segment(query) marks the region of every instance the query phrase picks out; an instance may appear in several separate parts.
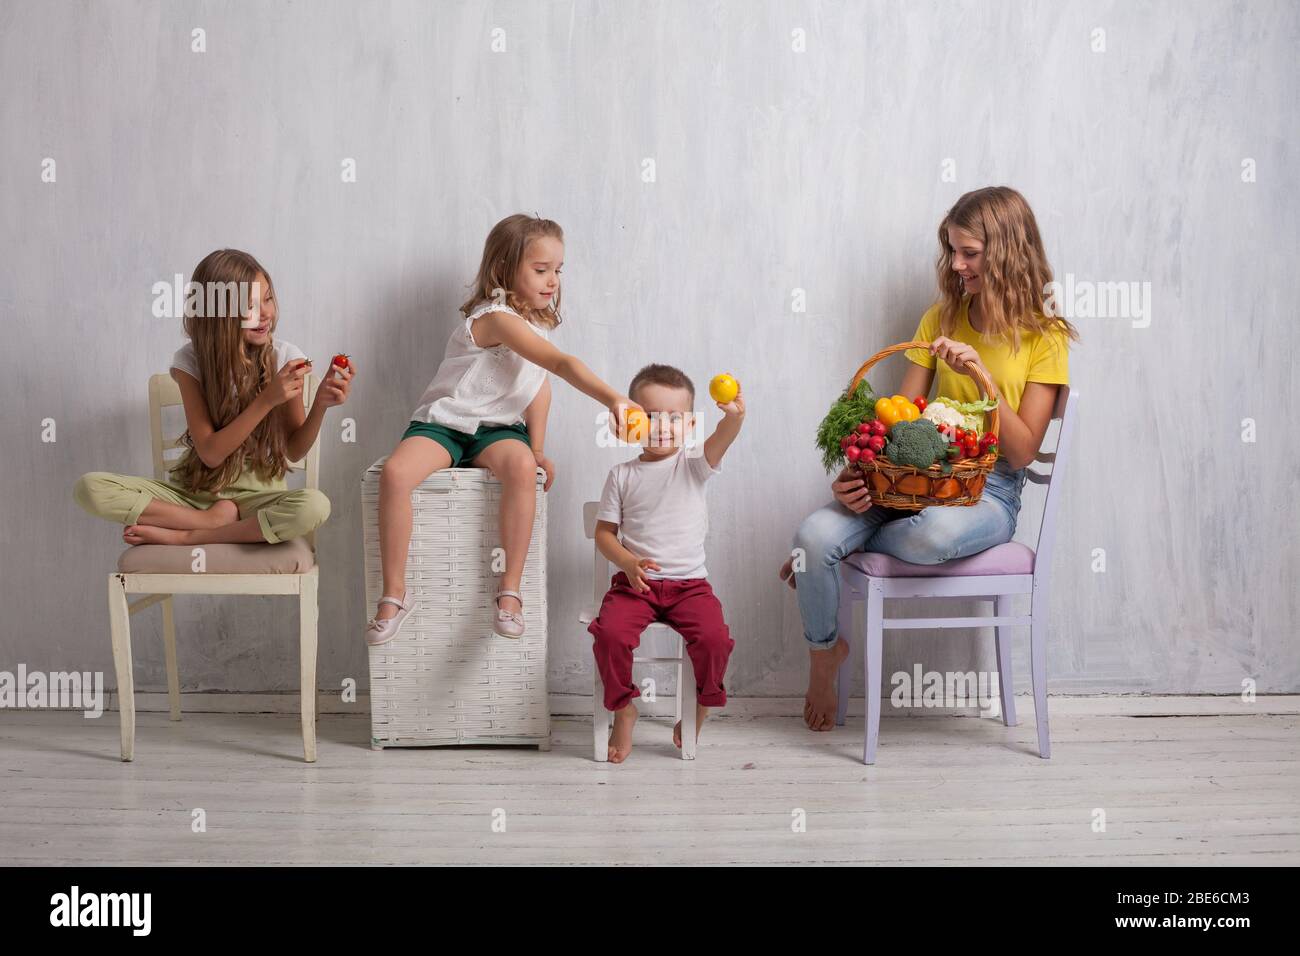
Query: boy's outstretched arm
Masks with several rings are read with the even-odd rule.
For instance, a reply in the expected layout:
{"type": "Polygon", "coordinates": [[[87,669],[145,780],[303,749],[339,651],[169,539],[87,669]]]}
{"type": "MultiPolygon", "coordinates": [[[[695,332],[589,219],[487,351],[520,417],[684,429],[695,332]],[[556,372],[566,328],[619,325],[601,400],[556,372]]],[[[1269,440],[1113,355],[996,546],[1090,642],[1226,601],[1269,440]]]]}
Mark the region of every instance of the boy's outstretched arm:
{"type": "Polygon", "coordinates": [[[738,435],[742,425],[745,413],[745,406],[742,393],[738,392],[734,400],[728,404],[716,403],[725,415],[714,431],[704,443],[704,455],[711,468],[717,468],[727,450],[738,435]]]}

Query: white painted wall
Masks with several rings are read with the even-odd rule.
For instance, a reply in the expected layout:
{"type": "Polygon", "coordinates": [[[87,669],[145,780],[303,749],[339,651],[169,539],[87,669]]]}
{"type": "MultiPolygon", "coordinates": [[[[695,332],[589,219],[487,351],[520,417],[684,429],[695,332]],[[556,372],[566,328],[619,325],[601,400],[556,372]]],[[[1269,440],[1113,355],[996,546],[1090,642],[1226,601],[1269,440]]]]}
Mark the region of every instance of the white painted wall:
{"type": "MultiPolygon", "coordinates": [[[[183,340],[179,323],[150,318],[150,287],[224,244],[251,250],[273,270],[282,306],[281,335],[317,357],[348,350],[361,368],[350,408],[360,440],[340,445],[336,411],[326,425],[322,478],[335,512],[322,534],[321,686],[366,675],[358,479],[369,462],[390,451],[439,359],[489,226],[508,212],[539,211],[567,228],[566,323],[557,340],[621,387],[645,361],[680,364],[701,386],[723,369],[742,378],[751,412],[713,488],[709,566],[738,642],[727,684],[735,695],[799,694],[807,665],[795,604],[774,578],[799,518],[829,497],[811,436],[833,394],[870,352],[908,337],[934,294],[935,225],[961,192],[995,182],[1019,187],[1035,207],[1058,276],[1151,282],[1152,320],[1086,319],[1071,369],[1083,400],[1076,464],[1063,507],[1050,644],[1054,690],[1233,692],[1249,676],[1264,690],[1297,692],[1297,393],[1293,337],[1297,297],[1297,8],[1291,3],[731,3],[5,3],[0,9],[0,305],[7,342],[0,490],[5,532],[0,668],[111,670],[104,581],[119,549],[117,531],[76,508],[70,486],[86,470],[148,472],[145,384],[183,340]],[[344,157],[357,160],[358,182],[339,182],[344,157]],[[40,442],[42,419],[56,419],[58,442],[40,442]],[[57,183],[41,182],[42,158],[57,160],[57,183]],[[191,29],[206,30],[207,53],[191,53],[191,29]],[[791,314],[793,289],[807,290],[807,313],[791,314]],[[1240,442],[1244,417],[1257,422],[1258,442],[1240,442]],[[1093,548],[1106,549],[1107,572],[1091,571],[1093,548]],[[1241,181],[1245,158],[1256,161],[1257,182],[1241,181]],[[655,160],[656,182],[642,181],[644,159],[655,160]]],[[[594,446],[594,404],[558,383],[548,448],[560,469],[551,497],[552,691],[589,688],[589,638],[573,621],[589,585],[580,509],[622,453],[594,446]]],[[[177,607],[185,688],[265,691],[296,686],[295,614],[290,601],[186,598],[177,607]]],[[[990,667],[991,654],[962,636],[887,637],[887,669],[990,667]]],[[[157,611],[135,621],[138,687],[164,686],[157,611]]],[[[875,384],[892,389],[901,358],[875,384]]]]}

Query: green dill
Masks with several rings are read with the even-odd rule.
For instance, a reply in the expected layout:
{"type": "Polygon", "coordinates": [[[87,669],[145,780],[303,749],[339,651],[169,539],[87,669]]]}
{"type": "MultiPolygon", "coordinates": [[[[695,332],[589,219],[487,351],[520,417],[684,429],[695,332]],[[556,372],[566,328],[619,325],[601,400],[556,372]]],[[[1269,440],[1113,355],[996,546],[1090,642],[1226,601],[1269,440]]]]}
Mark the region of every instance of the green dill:
{"type": "Polygon", "coordinates": [[[842,466],[847,461],[840,446],[841,439],[855,429],[861,422],[875,418],[874,406],[878,398],[864,377],[851,394],[843,393],[833,404],[818,428],[815,443],[822,453],[822,462],[826,471],[830,472],[842,466]]]}

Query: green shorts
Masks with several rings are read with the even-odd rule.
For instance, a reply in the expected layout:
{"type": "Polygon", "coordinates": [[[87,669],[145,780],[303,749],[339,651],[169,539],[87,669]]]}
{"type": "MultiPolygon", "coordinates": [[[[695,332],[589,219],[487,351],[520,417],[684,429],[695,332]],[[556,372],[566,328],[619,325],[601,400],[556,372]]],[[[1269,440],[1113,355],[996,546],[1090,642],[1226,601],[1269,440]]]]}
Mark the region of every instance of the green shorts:
{"type": "Polygon", "coordinates": [[[411,421],[402,439],[414,436],[432,439],[444,447],[451,456],[451,467],[458,467],[462,461],[471,461],[488,446],[502,439],[516,439],[530,445],[530,439],[526,426],[521,423],[510,425],[481,425],[473,435],[434,423],[411,421]]]}

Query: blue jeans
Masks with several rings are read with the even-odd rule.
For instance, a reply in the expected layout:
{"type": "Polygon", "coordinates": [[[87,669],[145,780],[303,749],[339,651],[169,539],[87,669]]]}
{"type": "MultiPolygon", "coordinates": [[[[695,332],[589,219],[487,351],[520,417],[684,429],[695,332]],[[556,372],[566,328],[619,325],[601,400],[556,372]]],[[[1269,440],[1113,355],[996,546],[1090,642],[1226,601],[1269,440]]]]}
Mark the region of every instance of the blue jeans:
{"type": "Polygon", "coordinates": [[[883,553],[914,564],[939,564],[955,558],[968,556],[1013,539],[1026,475],[1025,469],[1013,470],[1000,459],[988,477],[980,499],[974,506],[930,507],[914,513],[875,505],[859,515],[835,501],[810,514],[799,526],[793,545],[803,551],[806,569],[796,574],[797,594],[806,639],[814,649],[830,649],[837,640],[840,583],[838,563],[851,553],[862,551],[883,553]]]}

